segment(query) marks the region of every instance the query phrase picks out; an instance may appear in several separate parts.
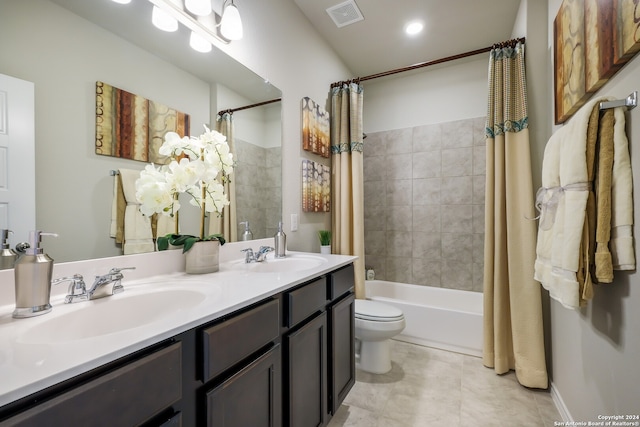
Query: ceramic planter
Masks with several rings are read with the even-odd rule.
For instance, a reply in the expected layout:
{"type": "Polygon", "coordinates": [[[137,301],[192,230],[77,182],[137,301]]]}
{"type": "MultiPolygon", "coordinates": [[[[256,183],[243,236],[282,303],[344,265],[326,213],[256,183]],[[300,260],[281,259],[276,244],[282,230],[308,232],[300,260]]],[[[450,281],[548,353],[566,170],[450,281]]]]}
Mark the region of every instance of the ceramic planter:
{"type": "Polygon", "coordinates": [[[185,254],[186,265],[185,270],[187,274],[201,274],[217,272],[219,269],[219,258],[220,242],[216,240],[210,241],[200,241],[195,243],[185,254]]]}

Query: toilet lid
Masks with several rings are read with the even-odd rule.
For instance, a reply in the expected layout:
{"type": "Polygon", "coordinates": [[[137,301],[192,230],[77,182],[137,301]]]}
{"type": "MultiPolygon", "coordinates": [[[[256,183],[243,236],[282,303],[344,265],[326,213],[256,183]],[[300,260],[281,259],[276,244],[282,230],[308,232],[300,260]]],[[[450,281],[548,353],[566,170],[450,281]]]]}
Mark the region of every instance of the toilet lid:
{"type": "Polygon", "coordinates": [[[395,321],[403,319],[403,312],[399,309],[391,305],[369,300],[355,299],[355,317],[363,320],[380,321],[395,321]]]}

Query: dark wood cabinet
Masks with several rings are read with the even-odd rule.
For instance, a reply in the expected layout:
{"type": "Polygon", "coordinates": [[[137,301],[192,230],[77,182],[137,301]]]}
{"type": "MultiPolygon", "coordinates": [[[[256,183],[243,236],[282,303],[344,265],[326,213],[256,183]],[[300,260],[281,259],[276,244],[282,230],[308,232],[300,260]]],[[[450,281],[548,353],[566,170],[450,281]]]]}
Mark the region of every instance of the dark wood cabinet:
{"type": "Polygon", "coordinates": [[[311,320],[292,332],[286,335],[284,341],[287,354],[286,361],[286,379],[287,393],[285,393],[285,403],[287,407],[286,425],[293,426],[323,426],[327,421],[327,365],[326,361],[327,347],[327,324],[326,313],[322,312],[311,320]]]}
{"type": "Polygon", "coordinates": [[[355,383],[355,323],[354,318],[355,296],[351,293],[328,308],[328,315],[330,335],[328,342],[329,348],[329,356],[328,360],[329,370],[329,408],[332,415],[337,411],[344,399],[355,383]]]}
{"type": "Polygon", "coordinates": [[[206,394],[206,426],[217,427],[236,427],[241,426],[264,427],[278,427],[282,425],[281,416],[282,401],[281,382],[281,361],[280,346],[276,345],[206,394]]]}
{"type": "Polygon", "coordinates": [[[45,425],[138,426],[150,427],[163,426],[277,427],[281,426],[304,427],[326,426],[355,381],[353,266],[349,265],[290,288],[256,303],[191,329],[151,346],[18,400],[0,408],[0,427],[45,425]]]}
{"type": "Polygon", "coordinates": [[[285,425],[292,427],[310,427],[325,426],[335,413],[355,382],[354,278],[352,264],[285,293],[285,327],[289,328],[283,337],[284,353],[283,361],[284,383],[285,425]]]}

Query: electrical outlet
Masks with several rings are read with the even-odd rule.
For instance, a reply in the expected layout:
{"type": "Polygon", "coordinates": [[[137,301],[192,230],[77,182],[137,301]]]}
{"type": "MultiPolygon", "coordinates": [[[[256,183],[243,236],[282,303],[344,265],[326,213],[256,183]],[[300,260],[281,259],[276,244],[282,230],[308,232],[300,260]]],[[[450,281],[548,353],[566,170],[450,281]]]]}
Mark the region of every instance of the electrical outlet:
{"type": "Polygon", "coordinates": [[[298,214],[291,214],[291,231],[294,232],[298,230],[298,214]]]}

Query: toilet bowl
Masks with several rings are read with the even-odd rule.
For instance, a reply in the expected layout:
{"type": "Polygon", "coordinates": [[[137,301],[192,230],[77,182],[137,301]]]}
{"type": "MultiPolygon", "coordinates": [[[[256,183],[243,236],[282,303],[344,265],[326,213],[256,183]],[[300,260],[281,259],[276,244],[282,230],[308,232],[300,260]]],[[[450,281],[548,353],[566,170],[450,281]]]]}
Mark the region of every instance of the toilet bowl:
{"type": "Polygon", "coordinates": [[[363,371],[378,374],[386,373],[391,370],[390,339],[401,332],[405,327],[405,319],[402,311],[394,306],[374,301],[355,299],[355,325],[356,349],[356,359],[357,367],[363,371]]]}

